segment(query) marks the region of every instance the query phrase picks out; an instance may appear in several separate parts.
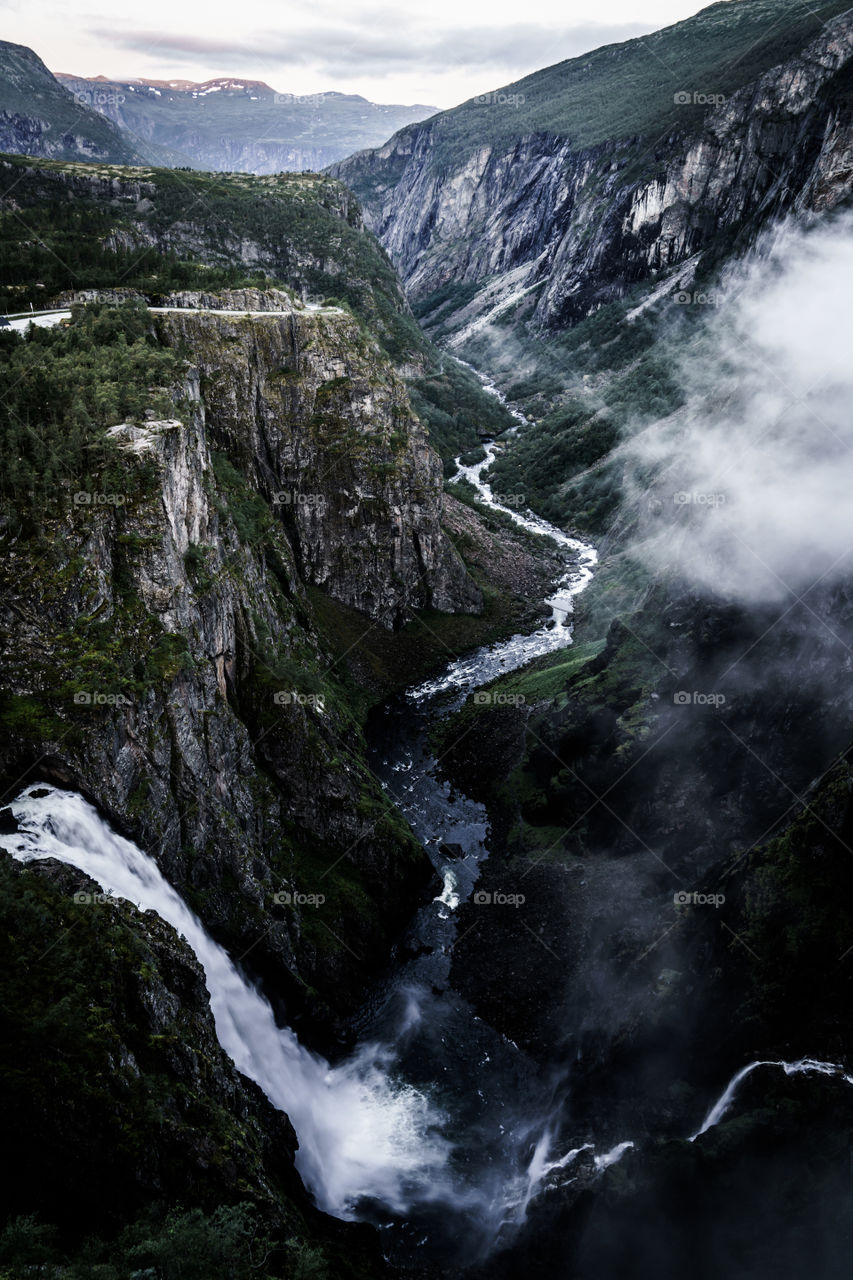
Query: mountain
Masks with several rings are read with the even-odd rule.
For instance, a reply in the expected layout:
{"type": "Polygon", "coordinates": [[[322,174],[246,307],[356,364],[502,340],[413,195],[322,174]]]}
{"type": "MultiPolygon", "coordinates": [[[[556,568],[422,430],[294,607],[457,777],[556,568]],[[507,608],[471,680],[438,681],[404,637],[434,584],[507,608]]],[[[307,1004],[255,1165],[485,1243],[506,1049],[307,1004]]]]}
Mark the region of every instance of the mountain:
{"type": "Polygon", "coordinates": [[[558,64],[402,131],[384,146],[346,160],[331,170],[360,196],[367,220],[390,253],[427,328],[499,371],[499,352],[508,334],[520,339],[565,329],[644,281],[652,283],[741,228],[802,203],[821,208],[845,186],[852,20],[844,0],[810,6],[789,5],[781,0],[727,0],[658,33],[558,64]],[[490,329],[496,336],[490,361],[487,338],[490,329]]]}
{"type": "Polygon", "coordinates": [[[56,77],[78,100],[109,119],[128,134],[148,159],[212,171],[245,171],[263,175],[282,171],[319,170],[362,148],[376,146],[401,127],[434,114],[435,108],[418,104],[410,106],[375,104],[357,95],[329,92],[302,95],[276,92],[263,82],[227,77],[202,82],[147,80],[114,81],[102,76],[91,79],[60,73],[56,77]]]}
{"type": "Polygon", "coordinates": [[[114,163],[135,163],[143,158],[135,145],[113,124],[62,86],[33,51],[26,47],[0,41],[0,150],[68,160],[79,159],[101,160],[114,163]]]}
{"type": "MultiPolygon", "coordinates": [[[[443,493],[442,466],[406,388],[432,381],[503,426],[508,421],[468,377],[444,384],[440,360],[408,312],[393,271],[344,188],[326,177],[224,177],[3,156],[0,166],[16,200],[0,207],[0,277],[7,297],[60,302],[67,288],[70,318],[52,327],[3,332],[0,619],[3,792],[16,791],[22,770],[83,791],[121,829],[152,850],[195,914],[313,1047],[342,1054],[351,1039],[346,1022],[381,975],[416,902],[431,899],[432,866],[370,770],[364,733],[366,709],[389,690],[442,662],[450,643],[474,646],[516,629],[529,607],[493,584],[502,551],[491,534],[488,568],[466,570],[452,533],[457,505],[443,493]]],[[[385,1275],[374,1231],[331,1221],[312,1204],[294,1170],[297,1144],[290,1124],[220,1050],[199,962],[170,927],[51,863],[21,870],[0,854],[2,937],[6,1031],[0,1042],[0,1097],[17,1118],[8,1135],[17,1173],[12,1214],[38,1213],[78,1244],[96,1215],[111,1263],[127,1254],[126,1276],[159,1247],[175,1266],[175,1215],[197,1274],[217,1274],[228,1247],[256,1250],[238,1276],[257,1274],[257,1240],[276,1238],[276,1274],[385,1275]],[[69,949],[68,910],[83,912],[69,949]],[[153,1242],[150,1212],[165,1231],[161,1247],[153,1242]],[[162,1202],[179,1202],[185,1209],[163,1220],[162,1202]],[[42,968],[47,932],[58,945],[42,968]],[[31,964],[40,978],[18,980],[31,964]]],[[[28,1269],[29,1227],[18,1222],[0,1232],[0,1262],[9,1275],[28,1269]]],[[[467,544],[486,526],[463,508],[467,544]]],[[[532,558],[519,542],[509,568],[532,558]]]]}
{"type": "Polygon", "coordinates": [[[646,39],[609,47],[548,70],[398,134],[385,147],[351,158],[330,170],[357,191],[365,216],[398,267],[415,312],[433,337],[489,373],[537,424],[503,452],[494,469],[505,492],[524,492],[540,515],[598,532],[607,529],[619,503],[619,485],[603,460],[637,421],[676,408],[678,394],[671,377],[674,349],[663,358],[654,308],[689,319],[702,309],[671,304],[713,297],[720,270],[750,249],[764,226],[785,215],[818,215],[844,204],[852,184],[849,156],[853,135],[853,13],[845,3],[792,8],[775,0],[729,0],[646,39]]]}
{"type": "MultiPolygon", "coordinates": [[[[196,846],[208,848],[208,900],[221,930],[253,928],[244,908],[213,885],[239,845],[249,865],[253,835],[226,834],[235,806],[254,812],[250,792],[275,774],[289,795],[287,820],[306,847],[356,849],[340,868],[354,893],[341,889],[342,933],[365,959],[333,977],[323,1000],[328,1031],[333,1003],[350,1000],[379,955],[410,884],[422,884],[425,864],[412,843],[380,822],[379,793],[352,754],[358,736],[346,693],[329,697],[326,715],[273,729],[275,683],[321,693],[338,635],[353,634],[343,649],[386,630],[389,640],[422,614],[431,620],[422,637],[404,634],[399,643],[409,669],[443,647],[444,614],[474,638],[496,626],[495,596],[468,575],[447,529],[441,462],[424,429],[434,405],[441,427],[476,443],[472,420],[501,429],[511,421],[467,376],[443,375],[440,359],[407,310],[394,274],[343,186],[315,175],[225,177],[1,158],[0,169],[16,193],[15,211],[0,210],[0,270],[9,298],[91,303],[96,320],[82,307],[68,329],[33,330],[26,344],[6,334],[4,529],[16,542],[3,587],[7,622],[16,615],[14,573],[27,590],[48,592],[29,616],[30,641],[18,647],[13,627],[3,633],[25,665],[5,682],[5,760],[30,757],[43,733],[64,737],[48,754],[127,825],[140,786],[171,789],[180,772],[205,777],[210,800],[190,821],[196,846]],[[59,562],[36,585],[32,576],[43,537],[59,539],[68,552],[97,527],[101,552],[83,555],[97,581],[125,583],[103,606],[118,648],[99,631],[92,652],[109,647],[126,675],[156,652],[149,675],[162,695],[196,666],[207,691],[201,701],[225,699],[213,719],[186,689],[155,709],[146,692],[142,755],[128,742],[123,765],[112,759],[109,718],[88,717],[68,736],[38,710],[56,698],[29,660],[36,649],[64,644],[89,588],[55,613],[49,603],[59,562]],[[116,485],[119,522],[95,503],[69,504],[68,482],[83,492],[116,485]],[[214,759],[247,779],[242,801],[234,780],[218,799],[214,759]],[[306,761],[345,754],[315,776],[306,761]],[[41,445],[25,426],[35,416],[45,421],[41,445]],[[266,745],[252,765],[249,743],[259,735],[266,745]],[[427,412],[414,415],[407,379],[427,412]],[[34,382],[25,370],[30,357],[44,369],[34,382]],[[78,390],[65,394],[64,361],[78,390]],[[41,275],[40,293],[18,283],[41,275]],[[175,723],[174,749],[160,736],[175,723]],[[333,789],[320,803],[324,775],[333,789]],[[219,842],[226,860],[213,870],[219,842]]],[[[285,955],[280,940],[257,946],[258,962],[278,969],[296,1007],[313,1004],[333,948],[308,945],[303,963],[285,955]]],[[[173,834],[185,845],[190,827],[177,794],[173,834]]],[[[268,855],[286,836],[271,810],[268,855]]],[[[363,678],[383,688],[382,665],[372,658],[363,678]]]]}
{"type": "Polygon", "coordinates": [[[853,389],[846,324],[853,281],[853,11],[731,0],[653,37],[591,54],[420,125],[339,166],[361,196],[328,172],[261,176],[0,155],[0,306],[11,313],[51,305],[64,312],[0,331],[0,806],[0,1100],[14,1175],[0,1232],[0,1276],[391,1278],[635,1277],[639,1280],[840,1280],[849,1273],[853,1131],[853,517],[853,389]],[[438,343],[459,351],[501,382],[517,411],[508,410],[438,343]]]}

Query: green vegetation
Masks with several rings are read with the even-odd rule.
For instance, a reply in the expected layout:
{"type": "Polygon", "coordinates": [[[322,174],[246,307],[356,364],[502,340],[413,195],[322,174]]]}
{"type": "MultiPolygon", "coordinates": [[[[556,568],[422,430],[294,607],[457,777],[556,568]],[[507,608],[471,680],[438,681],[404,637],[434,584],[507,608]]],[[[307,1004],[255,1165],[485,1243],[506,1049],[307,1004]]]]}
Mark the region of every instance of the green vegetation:
{"type": "MultiPolygon", "coordinates": [[[[428,124],[432,140],[432,163],[443,169],[452,169],[485,143],[500,143],[537,132],[569,138],[579,148],[638,137],[655,137],[699,125],[707,110],[707,103],[693,101],[693,95],[728,95],[798,52],[821,33],[822,23],[850,8],[845,0],[811,4],[792,4],[787,0],[726,0],[712,5],[694,17],[647,36],[604,48],[554,65],[437,116],[428,124]],[[683,106],[674,102],[676,93],[689,93],[691,101],[683,106]]],[[[357,158],[348,165],[347,174],[358,193],[368,199],[369,169],[367,163],[363,190],[357,158]]]]}
{"type": "Polygon", "coordinates": [[[218,500],[221,513],[229,516],[233,521],[240,540],[256,549],[276,526],[269,504],[249,484],[246,479],[231,463],[225,455],[217,451],[212,452],[213,470],[220,496],[218,500]]]}
{"type": "Polygon", "coordinates": [[[446,336],[445,321],[465,307],[467,303],[474,299],[488,281],[479,281],[460,282],[450,281],[431,294],[420,296],[412,302],[412,308],[416,317],[433,335],[437,340],[446,336]]]}
{"type": "Polygon", "coordinates": [[[518,442],[513,442],[508,452],[498,458],[491,470],[500,491],[529,493],[538,500],[549,494],[556,475],[564,483],[606,455],[617,443],[619,431],[614,419],[590,410],[580,402],[561,405],[544,418],[524,432],[518,442]]]}
{"type": "Polygon", "coordinates": [[[50,328],[31,327],[23,337],[14,332],[0,333],[0,497],[7,513],[36,521],[44,514],[57,512],[80,500],[79,494],[110,495],[119,502],[143,492],[149,472],[144,465],[128,467],[117,446],[108,437],[105,429],[127,420],[142,422],[148,412],[159,417],[176,416],[175,389],[182,371],[179,357],[157,345],[148,311],[139,303],[126,303],[118,307],[96,306],[74,308],[71,322],[50,328]]]}
{"type": "Polygon", "coordinates": [[[135,291],[154,306],[174,291],[276,286],[341,306],[352,314],[393,360],[424,370],[413,382],[412,399],[430,428],[435,446],[445,459],[475,443],[481,430],[495,435],[510,425],[511,417],[468,370],[440,356],[424,336],[406,304],[392,264],[374,237],[363,229],[357,205],[339,182],[318,174],[283,174],[271,177],[71,164],[9,156],[0,158],[0,174],[15,198],[0,199],[0,309],[9,313],[47,307],[55,297],[90,289],[135,291]],[[251,266],[240,260],[245,245],[253,246],[251,266]]]}
{"type": "MultiPolygon", "coordinates": [[[[666,638],[661,636],[658,609],[653,605],[632,612],[629,627],[598,612],[595,630],[585,625],[582,638],[568,650],[541,658],[522,671],[499,678],[486,690],[496,696],[490,703],[469,699],[461,710],[436,726],[434,746],[470,792],[488,803],[493,817],[507,830],[508,850],[515,857],[546,848],[555,859],[583,849],[593,820],[587,779],[595,779],[596,790],[610,770],[625,772],[636,749],[642,751],[655,719],[655,693],[661,677],[661,665],[656,656],[666,638]],[[494,755],[481,762],[475,743],[494,743],[494,755]]],[[[628,613],[626,595],[618,603],[628,613]]]]}
{"type": "Polygon", "coordinates": [[[601,639],[575,645],[554,655],[536,661],[525,668],[502,679],[494,687],[500,694],[521,697],[524,706],[531,707],[537,704],[565,705],[574,677],[603,651],[605,641],[601,639]]]}
{"type": "Polygon", "coordinates": [[[484,392],[476,376],[455,361],[446,358],[440,367],[426,376],[413,382],[410,388],[411,401],[416,413],[428,426],[432,443],[448,466],[446,472],[453,473],[452,459],[477,444],[482,435],[499,435],[513,425],[513,417],[496,397],[484,392]]]}
{"type": "Polygon", "coordinates": [[[129,224],[110,200],[69,199],[59,186],[50,185],[31,203],[27,202],[22,216],[0,200],[0,309],[8,312],[25,311],[31,302],[36,309],[46,307],[53,296],[71,290],[96,289],[136,289],[152,303],[159,303],[169,292],[190,289],[212,290],[269,284],[266,274],[228,263],[210,264],[200,259],[136,242],[126,244],[114,233],[129,224]]]}
{"type": "Polygon", "coordinates": [[[605,637],[614,618],[627,617],[640,607],[654,580],[651,568],[642,559],[635,559],[628,551],[611,553],[598,563],[593,581],[576,603],[575,622],[575,636],[584,641],[605,637]]]}
{"type": "Polygon", "coordinates": [[[394,358],[424,354],[427,344],[403,300],[394,269],[376,240],[362,228],[357,206],[342,186],[331,178],[309,173],[256,177],[246,174],[209,174],[161,169],[110,169],[102,165],[74,165],[9,156],[0,161],[4,185],[14,189],[14,197],[0,201],[0,304],[9,312],[31,303],[41,306],[57,292],[93,288],[136,288],[154,303],[175,288],[211,289],[274,283],[320,298],[334,296],[346,303],[394,358]],[[241,247],[254,245],[252,267],[241,262],[241,247]]]}
{"type": "Polygon", "coordinates": [[[541,416],[510,442],[491,468],[491,479],[499,491],[524,493],[530,507],[557,525],[577,527],[595,535],[606,530],[622,497],[622,467],[610,457],[620,442],[651,421],[673,412],[684,399],[675,372],[678,350],[704,321],[693,307],[665,325],[656,311],[628,322],[626,315],[637,302],[634,295],[620,302],[607,305],[569,331],[553,336],[546,350],[539,344],[535,353],[543,368],[542,377],[517,383],[508,389],[511,397],[523,400],[527,413],[538,411],[541,416]]]}
{"type": "MultiPolygon", "coordinates": [[[[481,501],[478,491],[465,477],[445,483],[445,491],[458,501],[476,511],[483,524],[492,531],[502,531],[512,536],[513,540],[525,545],[538,560],[547,547],[556,548],[556,542],[548,536],[526,530],[520,527],[508,512],[491,507],[481,501]]],[[[464,558],[465,548],[463,544],[459,549],[464,558]]]]}
{"type": "Polygon", "coordinates": [[[852,980],[849,949],[853,932],[853,865],[850,857],[852,761],[849,751],[834,764],[781,835],[758,848],[737,853],[723,871],[720,885],[737,908],[732,924],[743,944],[731,944],[725,967],[740,972],[747,994],[740,1014],[749,1028],[770,1028],[770,1035],[784,1038],[792,1025],[810,1030],[800,1033],[820,1050],[847,1056],[850,1051],[848,1026],[839,1011],[846,1008],[852,980]]]}
{"type": "Polygon", "coordinates": [[[201,1209],[171,1211],[165,1216],[153,1212],[124,1228],[114,1241],[92,1237],[70,1255],[57,1244],[57,1231],[32,1216],[20,1216],[9,1221],[0,1235],[0,1280],[15,1280],[26,1275],[47,1280],[176,1280],[278,1280],[331,1280],[330,1264],[322,1248],[293,1238],[274,1242],[261,1226],[251,1203],[220,1207],[207,1215],[201,1209]]]}

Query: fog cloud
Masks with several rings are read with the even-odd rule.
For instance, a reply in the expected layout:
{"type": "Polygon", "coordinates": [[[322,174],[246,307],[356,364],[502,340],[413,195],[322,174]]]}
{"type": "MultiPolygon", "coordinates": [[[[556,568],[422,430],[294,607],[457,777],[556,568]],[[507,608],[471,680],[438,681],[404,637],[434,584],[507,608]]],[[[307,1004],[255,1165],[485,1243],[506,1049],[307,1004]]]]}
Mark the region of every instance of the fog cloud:
{"type": "Polygon", "coordinates": [[[853,546],[853,373],[849,329],[853,288],[853,217],[846,216],[809,232],[787,227],[764,244],[758,260],[712,300],[708,323],[681,363],[679,375],[687,397],[686,408],[635,438],[626,448],[637,499],[646,510],[639,553],[657,570],[681,573],[698,587],[743,600],[770,601],[806,593],[819,582],[830,583],[848,569],[853,546]]]}

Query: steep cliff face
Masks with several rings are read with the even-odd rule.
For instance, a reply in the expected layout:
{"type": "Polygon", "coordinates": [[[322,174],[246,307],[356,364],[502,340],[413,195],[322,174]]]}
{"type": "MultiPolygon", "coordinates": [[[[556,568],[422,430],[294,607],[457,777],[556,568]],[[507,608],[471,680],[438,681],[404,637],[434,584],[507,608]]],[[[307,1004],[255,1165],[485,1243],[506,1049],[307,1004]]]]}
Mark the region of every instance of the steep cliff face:
{"type": "Polygon", "coordinates": [[[305,579],[390,628],[400,625],[416,608],[475,612],[483,601],[441,528],[443,470],[408,402],[405,387],[346,313],[291,311],[247,320],[208,313],[173,313],[160,322],[165,339],[193,353],[211,439],[234,460],[281,516],[305,579]]]}
{"type": "Polygon", "coordinates": [[[158,858],[170,880],[183,887],[211,930],[260,975],[273,977],[290,1019],[322,1011],[331,1036],[339,1015],[353,1008],[431,873],[425,855],[390,808],[363,760],[360,733],[314,622],[308,584],[365,609],[364,630],[393,625],[419,606],[476,608],[477,594],[441,531],[440,469],[391,369],[348,316],[291,310],[249,317],[175,311],[156,318],[164,342],[177,344],[188,361],[174,419],[127,423],[109,432],[129,471],[145,477],[130,495],[83,489],[61,513],[45,513],[40,537],[7,515],[3,591],[4,783],[12,789],[22,774],[47,776],[84,790],[158,858]],[[324,900],[299,907],[297,894],[324,900]]]}
{"type": "Polygon", "coordinates": [[[118,146],[111,148],[95,140],[82,121],[81,126],[71,130],[55,132],[51,120],[14,112],[0,111],[0,152],[18,153],[47,158],[66,158],[104,160],[114,160],[121,151],[118,146]]]}
{"type": "MultiPolygon", "coordinates": [[[[484,127],[481,142],[458,159],[439,160],[442,116],[404,131],[379,150],[351,158],[332,170],[360,194],[369,224],[391,253],[412,298],[422,302],[427,323],[438,321],[459,347],[494,320],[540,331],[563,327],[644,281],[652,282],[709,247],[721,233],[790,210],[829,209],[850,190],[853,122],[848,86],[853,40],[853,15],[847,13],[829,20],[805,50],[712,106],[699,128],[681,129],[670,122],[663,135],[604,141],[584,149],[557,133],[538,132],[492,143],[484,127]]],[[[713,84],[702,87],[714,99],[713,84]]]]}
{"type": "Polygon", "coordinates": [[[4,1026],[0,1050],[0,1097],[6,1119],[4,1150],[13,1174],[5,1202],[9,1217],[33,1214],[31,1229],[19,1222],[0,1236],[4,1273],[25,1276],[34,1266],[69,1275],[69,1254],[85,1247],[84,1271],[129,1275],[150,1264],[150,1274],[191,1264],[201,1274],[256,1275],[259,1260],[274,1257],[277,1274],[299,1274],[310,1264],[334,1276],[375,1277],[387,1274],[377,1243],[368,1229],[330,1219],[315,1208],[294,1167],[297,1138],[287,1117],[233,1063],[218,1041],[203,970],[189,945],[156,915],[104,894],[85,874],[50,859],[23,866],[0,853],[0,933],[4,1026]]]}
{"type": "Polygon", "coordinates": [[[84,99],[76,99],[51,73],[39,57],[27,47],[0,40],[0,151],[62,159],[93,159],[117,163],[134,163],[143,159],[134,145],[114,124],[92,109],[84,99]]]}

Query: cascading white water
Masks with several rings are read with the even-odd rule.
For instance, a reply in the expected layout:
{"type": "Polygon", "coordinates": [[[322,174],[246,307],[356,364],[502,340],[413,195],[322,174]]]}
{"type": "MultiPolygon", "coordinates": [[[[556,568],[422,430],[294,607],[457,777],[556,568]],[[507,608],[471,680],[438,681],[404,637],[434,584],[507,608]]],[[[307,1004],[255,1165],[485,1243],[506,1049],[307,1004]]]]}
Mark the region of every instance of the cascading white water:
{"type": "Polygon", "coordinates": [[[840,1078],[849,1084],[853,1084],[853,1076],[847,1074],[841,1065],[823,1062],[815,1059],[805,1058],[794,1062],[771,1060],[759,1060],[749,1064],[737,1072],[719,1098],[710,1109],[698,1130],[688,1140],[692,1142],[719,1123],[731,1107],[742,1082],[757,1069],[765,1066],[781,1068],[789,1076],[798,1074],[815,1073],[840,1078]]]}
{"type": "Polygon", "coordinates": [[[399,1215],[414,1203],[440,1199],[451,1191],[446,1167],[451,1147],[438,1131],[442,1118],[420,1091],[395,1082],[388,1074],[390,1051],[376,1044],[365,1045],[351,1060],[334,1067],[302,1046],[293,1032],[277,1026],[269,1003],[249,984],[162,875],[152,858],[110,829],[91,805],[78,795],[48,787],[28,787],[11,806],[20,827],[18,834],[0,836],[0,843],[19,861],[53,858],[84,871],[105,890],[155,912],[183,935],[204,968],[218,1038],[240,1071],[256,1082],[276,1107],[288,1113],[299,1139],[297,1168],[322,1209],[341,1218],[354,1218],[357,1204],[367,1197],[399,1215]]]}
{"type": "Polygon", "coordinates": [[[451,480],[466,479],[477,491],[479,500],[485,505],[510,517],[515,524],[526,531],[549,539],[578,556],[578,569],[565,576],[572,582],[568,600],[564,602],[562,589],[547,601],[554,607],[554,621],[563,622],[571,611],[571,598],[581,590],[591,579],[598,555],[591,545],[572,537],[527,509],[521,510],[502,503],[495,495],[491,485],[484,477],[494,462],[497,454],[497,447],[493,442],[483,446],[485,456],[479,463],[464,465],[457,459],[457,471],[451,480]]]}
{"type": "MultiPolygon", "coordinates": [[[[556,584],[556,591],[545,600],[552,610],[552,619],[531,633],[513,636],[510,640],[480,649],[449,664],[440,677],[426,681],[409,691],[409,697],[416,701],[451,689],[466,691],[486,683],[539,657],[569,646],[572,642],[571,618],[575,597],[583,591],[592,579],[598,556],[594,546],[570,536],[527,509],[522,510],[500,503],[485,476],[495,459],[497,446],[492,442],[484,447],[484,459],[469,466],[456,459],[457,470],[452,480],[466,479],[476,490],[478,498],[483,504],[510,517],[515,524],[528,532],[548,539],[571,554],[572,562],[556,584]]],[[[503,402],[504,398],[491,383],[484,381],[484,388],[503,402]]],[[[528,423],[523,414],[513,410],[513,416],[522,424],[528,423]]]]}
{"type": "MultiPolygon", "coordinates": [[[[406,1217],[430,1204],[450,1207],[469,1216],[471,1231],[490,1244],[506,1225],[519,1225],[550,1174],[564,1169],[593,1144],[573,1149],[559,1159],[551,1159],[552,1119],[522,1120],[506,1138],[506,1159],[477,1185],[451,1171],[453,1146],[444,1133],[451,1122],[422,1091],[393,1079],[398,1042],[421,1021],[420,992],[409,991],[404,1017],[393,1036],[379,1037],[359,1049],[352,1058],[336,1067],[304,1048],[290,1029],[277,1027],[270,1005],[243,977],[145,853],[113,831],[81,796],[48,787],[28,787],[12,806],[21,831],[0,838],[0,844],[21,861],[52,857],[81,869],[107,891],[154,911],[184,936],[204,968],[219,1041],[240,1070],[262,1088],[272,1103],[290,1117],[299,1141],[297,1168],[322,1209],[341,1218],[356,1218],[360,1202],[383,1206],[389,1214],[406,1217]],[[520,1169],[516,1157],[526,1149],[532,1152],[520,1169]]],[[[539,656],[571,644],[572,598],[590,582],[597,552],[532,514],[502,506],[483,477],[495,454],[491,445],[482,464],[460,468],[488,506],[503,511],[527,531],[549,538],[572,553],[572,561],[551,598],[552,620],[530,635],[514,637],[450,664],[442,676],[407,693],[414,702],[452,688],[462,695],[539,656]]],[[[440,919],[448,920],[471,890],[475,877],[463,862],[443,869],[444,886],[434,903],[440,919]]],[[[593,1161],[595,1169],[603,1169],[633,1144],[625,1143],[593,1161]]],[[[477,814],[462,823],[466,837],[479,825],[477,814]]],[[[458,838],[453,825],[443,832],[444,841],[458,838]]],[[[394,767],[411,771],[412,761],[394,767]]],[[[406,790],[416,792],[417,776],[406,790]]]]}

